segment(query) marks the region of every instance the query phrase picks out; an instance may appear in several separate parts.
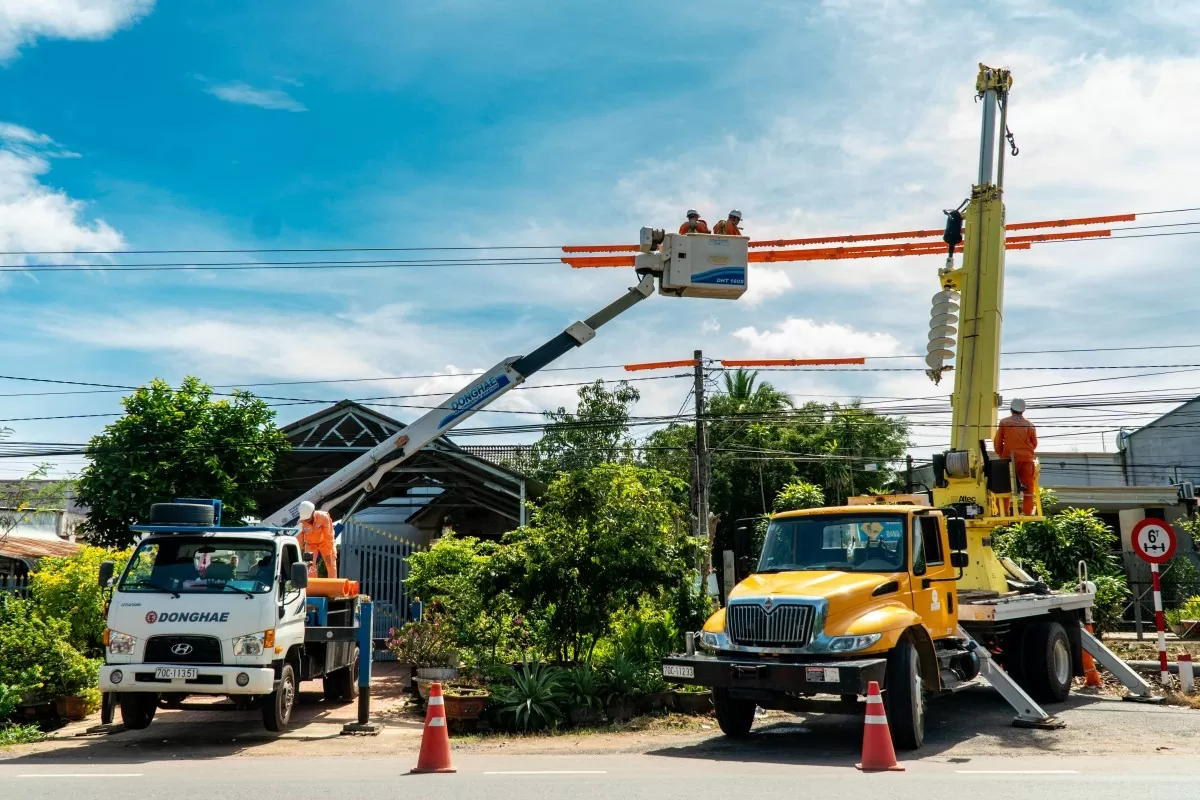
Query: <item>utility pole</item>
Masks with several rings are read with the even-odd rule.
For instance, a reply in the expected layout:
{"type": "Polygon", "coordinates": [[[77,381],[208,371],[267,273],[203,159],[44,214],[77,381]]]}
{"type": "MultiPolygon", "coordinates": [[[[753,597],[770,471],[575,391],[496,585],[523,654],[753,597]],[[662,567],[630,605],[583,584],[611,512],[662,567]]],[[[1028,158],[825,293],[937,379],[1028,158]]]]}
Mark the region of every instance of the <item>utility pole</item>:
{"type": "Polygon", "coordinates": [[[697,525],[696,534],[703,544],[704,552],[702,559],[702,581],[703,591],[707,592],[707,583],[711,568],[711,547],[709,527],[709,459],[707,445],[706,427],[703,419],[704,403],[704,363],[701,349],[694,351],[695,438],[696,468],[696,484],[695,488],[697,525]]]}

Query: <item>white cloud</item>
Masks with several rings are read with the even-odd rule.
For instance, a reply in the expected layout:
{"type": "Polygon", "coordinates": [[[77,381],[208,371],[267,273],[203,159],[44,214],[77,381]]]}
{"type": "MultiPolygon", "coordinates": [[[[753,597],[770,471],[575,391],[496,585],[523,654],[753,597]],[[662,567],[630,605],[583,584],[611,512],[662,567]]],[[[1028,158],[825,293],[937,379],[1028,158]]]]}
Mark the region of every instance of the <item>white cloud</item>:
{"type": "MultiPolygon", "coordinates": [[[[121,249],[125,244],[121,234],[100,219],[85,220],[85,204],[43,183],[41,179],[50,169],[50,159],[59,154],[51,151],[56,147],[49,137],[12,124],[0,123],[0,251],[100,251],[121,249]]],[[[25,265],[35,257],[0,256],[0,264],[25,265]]],[[[72,256],[50,256],[55,261],[79,261],[72,256]]]]}
{"type": "Polygon", "coordinates": [[[135,22],[150,12],[156,0],[3,0],[0,4],[0,62],[16,56],[21,47],[32,43],[40,38],[87,40],[99,40],[107,38],[120,29],[135,22]]]}
{"type": "Polygon", "coordinates": [[[282,90],[274,89],[260,89],[241,82],[235,82],[229,84],[209,86],[205,91],[225,101],[236,104],[255,106],[263,109],[293,112],[303,112],[308,110],[305,106],[282,90]]]}
{"type": "Polygon", "coordinates": [[[748,276],[748,288],[739,301],[752,306],[758,306],[764,301],[782,294],[793,286],[788,276],[783,270],[775,268],[755,265],[750,268],[748,276]]]}
{"type": "Polygon", "coordinates": [[[898,355],[902,352],[900,342],[891,334],[858,330],[848,325],[833,322],[823,323],[804,318],[788,317],[770,330],[759,330],[752,325],[734,331],[732,335],[747,345],[751,355],[775,358],[812,358],[898,355]]]}

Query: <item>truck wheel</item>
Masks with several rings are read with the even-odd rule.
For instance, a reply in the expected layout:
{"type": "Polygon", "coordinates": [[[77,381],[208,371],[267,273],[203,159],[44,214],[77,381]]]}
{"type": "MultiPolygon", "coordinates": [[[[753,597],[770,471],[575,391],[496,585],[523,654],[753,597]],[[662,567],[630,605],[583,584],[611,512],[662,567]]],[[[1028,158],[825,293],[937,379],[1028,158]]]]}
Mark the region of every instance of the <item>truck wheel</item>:
{"type": "Polygon", "coordinates": [[[157,693],[135,693],[125,692],[120,694],[119,700],[122,723],[125,728],[132,730],[142,730],[149,726],[155,714],[160,699],[157,693]]]}
{"type": "Polygon", "coordinates": [[[713,688],[713,697],[715,710],[719,726],[724,734],[731,738],[744,738],[749,735],[754,719],[756,705],[754,701],[730,697],[728,689],[713,688]]]}
{"type": "Polygon", "coordinates": [[[885,675],[885,708],[890,730],[896,747],[903,750],[914,750],[922,747],[924,735],[925,699],[922,677],[920,673],[920,657],[916,646],[906,638],[901,638],[889,655],[885,675]]]}
{"type": "Polygon", "coordinates": [[[353,700],[357,698],[359,694],[358,678],[360,651],[356,647],[353,659],[349,667],[339,669],[325,676],[323,680],[325,701],[353,700]]]}
{"type": "Polygon", "coordinates": [[[1033,699],[1039,702],[1062,702],[1068,697],[1073,676],[1070,644],[1065,630],[1060,623],[1049,620],[1041,620],[1033,623],[1028,627],[1023,645],[1023,685],[1033,699]]]}
{"type": "Polygon", "coordinates": [[[262,711],[264,724],[268,731],[277,732],[285,730],[288,726],[295,702],[296,694],[296,686],[295,675],[292,665],[285,663],[282,668],[277,688],[270,694],[263,698],[262,711]]]}

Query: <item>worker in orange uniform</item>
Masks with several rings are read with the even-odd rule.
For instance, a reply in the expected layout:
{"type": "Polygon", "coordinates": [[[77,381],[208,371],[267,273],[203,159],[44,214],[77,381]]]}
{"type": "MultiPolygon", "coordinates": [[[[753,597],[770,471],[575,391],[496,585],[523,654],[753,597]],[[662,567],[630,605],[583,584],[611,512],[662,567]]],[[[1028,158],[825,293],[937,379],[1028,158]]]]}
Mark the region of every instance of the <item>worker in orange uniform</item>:
{"type": "MultiPolygon", "coordinates": [[[[326,566],[327,578],[337,578],[337,567],[334,546],[334,532],[332,518],[328,512],[315,509],[315,505],[309,501],[302,501],[299,508],[300,526],[300,541],[303,552],[319,554],[326,566]]],[[[317,577],[317,565],[315,557],[309,564],[309,577],[317,577]]]]}
{"type": "Polygon", "coordinates": [[[1013,460],[1018,481],[1023,489],[1022,514],[1028,516],[1034,514],[1034,502],[1038,490],[1035,463],[1035,452],[1037,445],[1036,427],[1023,416],[1026,405],[1024,400],[1015,397],[1010,406],[1012,414],[999,422],[994,440],[995,449],[998,457],[1013,460]]]}
{"type": "Polygon", "coordinates": [[[687,221],[680,226],[679,230],[679,234],[683,235],[690,234],[706,234],[711,233],[706,222],[700,218],[698,211],[691,209],[687,211],[687,221]]]}
{"type": "Polygon", "coordinates": [[[719,235],[742,236],[739,226],[742,219],[741,212],[736,209],[730,211],[727,219],[719,221],[714,228],[713,233],[719,235]]]}

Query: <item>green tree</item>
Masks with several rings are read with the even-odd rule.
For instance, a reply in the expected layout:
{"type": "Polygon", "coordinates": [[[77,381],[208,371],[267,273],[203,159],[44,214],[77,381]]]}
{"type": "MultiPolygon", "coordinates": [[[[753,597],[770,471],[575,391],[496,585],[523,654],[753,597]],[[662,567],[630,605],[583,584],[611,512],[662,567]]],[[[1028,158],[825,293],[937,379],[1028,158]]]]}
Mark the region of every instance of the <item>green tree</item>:
{"type": "Polygon", "coordinates": [[[737,413],[782,411],[793,406],[790,398],[769,383],[757,383],[759,373],[739,368],[731,372],[727,371],[723,376],[724,394],[725,402],[720,404],[737,413]]]}
{"type": "Polygon", "coordinates": [[[609,633],[616,611],[635,607],[646,597],[669,603],[681,584],[689,580],[698,554],[696,542],[687,532],[686,511],[682,501],[687,487],[666,473],[627,464],[604,464],[590,469],[565,473],[553,481],[531,514],[531,525],[506,534],[491,562],[490,595],[509,593],[527,615],[541,618],[545,623],[540,629],[548,653],[564,661],[589,661],[597,639],[609,633]]]}
{"type": "Polygon", "coordinates": [[[85,529],[97,543],[117,547],[128,546],[134,537],[127,527],[145,518],[152,503],[167,502],[178,495],[220,498],[223,502],[223,523],[235,525],[258,510],[252,495],[269,483],[278,455],[289,448],[286,436],[274,426],[274,411],[250,393],[235,390],[230,397],[214,401],[211,388],[196,378],[188,376],[177,390],[159,378],[122,400],[126,414],[91,440],[86,451],[91,464],[81,473],[77,491],[79,502],[91,508],[85,529]]]}
{"type": "Polygon", "coordinates": [[[640,392],[622,380],[611,390],[600,379],[591,384],[580,388],[577,393],[579,399],[575,413],[562,408],[545,413],[548,424],[541,439],[534,445],[535,477],[548,482],[561,472],[590,468],[603,463],[632,462],[635,454],[635,446],[627,431],[631,406],[640,399],[640,392]]]}
{"type": "Polygon", "coordinates": [[[772,510],[777,513],[787,511],[801,510],[825,506],[824,493],[820,487],[801,479],[796,479],[784,485],[775,497],[772,506],[772,510]]]}
{"type": "Polygon", "coordinates": [[[98,547],[84,546],[71,556],[42,559],[30,576],[32,596],[35,609],[43,617],[64,620],[70,628],[69,642],[82,653],[92,653],[103,648],[102,636],[106,624],[103,594],[97,580],[100,562],[114,560],[118,575],[131,555],[131,550],[115,551],[98,547]]]}

